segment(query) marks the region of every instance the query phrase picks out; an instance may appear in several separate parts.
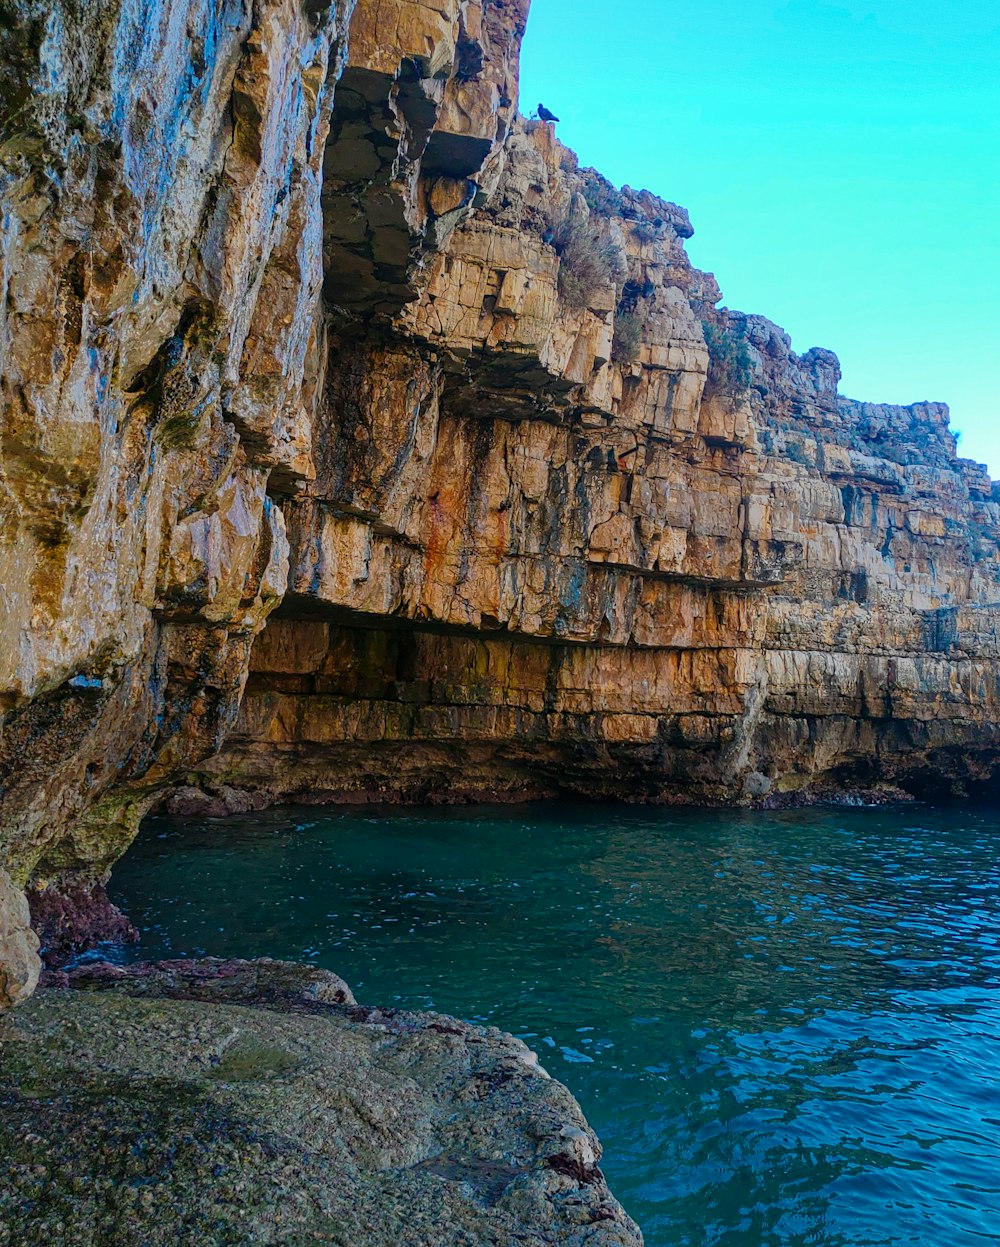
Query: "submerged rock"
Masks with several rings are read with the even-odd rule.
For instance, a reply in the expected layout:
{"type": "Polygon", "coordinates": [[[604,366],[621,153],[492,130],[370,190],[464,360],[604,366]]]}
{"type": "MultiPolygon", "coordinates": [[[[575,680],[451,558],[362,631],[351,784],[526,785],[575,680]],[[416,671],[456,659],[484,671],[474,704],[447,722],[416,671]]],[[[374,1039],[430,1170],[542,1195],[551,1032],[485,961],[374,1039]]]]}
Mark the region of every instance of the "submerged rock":
{"type": "Polygon", "coordinates": [[[0,1244],[123,1247],[186,1244],[336,1244],[344,1247],[545,1244],[633,1247],[643,1242],[639,1231],[613,1198],[597,1165],[601,1147],[566,1088],[549,1078],[523,1043],[506,1034],[441,1016],[359,1007],[337,975],[289,963],[203,961],[129,967],[89,966],[70,974],[0,1022],[0,1149],[8,1171],[0,1190],[0,1244]]]}

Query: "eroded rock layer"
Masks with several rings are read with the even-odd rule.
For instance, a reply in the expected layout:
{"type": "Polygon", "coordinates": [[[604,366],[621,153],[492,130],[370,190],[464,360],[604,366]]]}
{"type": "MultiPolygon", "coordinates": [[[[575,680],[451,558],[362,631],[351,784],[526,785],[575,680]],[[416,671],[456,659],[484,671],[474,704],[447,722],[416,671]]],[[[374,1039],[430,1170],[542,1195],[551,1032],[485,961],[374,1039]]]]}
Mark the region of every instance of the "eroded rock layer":
{"type": "Polygon", "coordinates": [[[577,792],[644,800],[771,801],[841,791],[943,793],[990,781],[1000,756],[998,501],[982,467],[958,458],[943,404],[886,407],[841,398],[836,356],[819,348],[796,356],[785,333],[763,319],[720,309],[717,283],[686,259],[687,212],[649,193],[615,189],[516,108],[518,52],[528,1],[160,0],[139,10],[124,0],[86,7],[5,0],[0,155],[3,238],[0,260],[0,711],[0,850],[14,884],[48,894],[36,907],[59,930],[70,925],[53,899],[99,883],[155,802],[222,811],[287,799],[469,799],[577,792]]]}
{"type": "Polygon", "coordinates": [[[837,358],[818,348],[796,357],[785,334],[765,320],[720,310],[714,280],[689,266],[682,245],[691,228],[683,211],[646,193],[619,192],[576,162],[543,124],[517,122],[503,145],[503,171],[489,201],[454,229],[430,265],[425,286],[377,336],[345,324],[332,339],[313,483],[286,510],[291,549],[287,596],[255,644],[247,692],[228,744],[173,797],[173,809],[240,809],[276,800],[512,798],[570,792],[630,799],[760,801],[831,792],[943,793],[992,775],[1000,742],[997,649],[997,504],[983,468],[956,457],[945,406],[884,407],[840,398],[837,358]]]}
{"type": "Polygon", "coordinates": [[[332,86],[346,33],[346,10],[327,4],[170,0],[139,6],[119,0],[88,6],[26,2],[3,5],[0,167],[3,237],[0,255],[0,579],[0,679],[3,854],[14,879],[47,878],[87,860],[109,862],[127,845],[155,787],[183,762],[219,748],[236,714],[253,637],[285,590],[289,548],[275,490],[306,454],[309,432],[302,375],[318,327],[322,234],[319,194],[332,86]]]}

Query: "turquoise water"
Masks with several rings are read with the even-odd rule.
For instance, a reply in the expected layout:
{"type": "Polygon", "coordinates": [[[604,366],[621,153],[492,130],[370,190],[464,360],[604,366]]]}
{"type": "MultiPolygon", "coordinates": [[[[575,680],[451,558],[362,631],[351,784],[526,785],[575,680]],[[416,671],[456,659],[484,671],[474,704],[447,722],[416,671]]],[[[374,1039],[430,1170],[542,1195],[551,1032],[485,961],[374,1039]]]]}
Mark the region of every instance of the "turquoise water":
{"type": "Polygon", "coordinates": [[[605,1144],[603,1167],[616,1194],[643,1227],[649,1247],[904,1244],[944,1247],[1000,1243],[1000,815],[923,810],[814,810],[761,814],[554,805],[371,814],[285,809],[233,820],[153,820],[116,870],[109,890],[142,930],[142,943],[125,956],[268,955],[314,961],[343,975],[363,1002],[438,1009],[514,1031],[539,1052],[543,1064],[573,1090],[605,1144]]]}

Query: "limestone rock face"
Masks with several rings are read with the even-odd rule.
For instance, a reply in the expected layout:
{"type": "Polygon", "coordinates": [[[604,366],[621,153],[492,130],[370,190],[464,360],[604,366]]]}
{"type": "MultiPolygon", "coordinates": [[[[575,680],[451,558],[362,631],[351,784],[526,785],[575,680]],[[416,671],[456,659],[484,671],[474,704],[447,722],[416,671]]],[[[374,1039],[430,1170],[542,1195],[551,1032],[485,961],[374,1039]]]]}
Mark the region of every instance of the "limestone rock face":
{"type": "Polygon", "coordinates": [[[648,192],[616,189],[515,108],[526,0],[158,1],[142,15],[115,0],[96,7],[12,0],[19,16],[3,44],[0,293],[0,854],[14,881],[59,916],[58,895],[91,896],[154,803],[218,813],[285,799],[462,799],[574,793],[663,801],[773,802],[841,791],[933,795],[989,783],[1000,760],[1000,499],[981,466],[957,458],[944,405],[864,405],[839,396],[837,357],[816,347],[800,356],[773,323],[722,308],[716,281],[688,262],[688,213],[648,192]]]}
{"type": "Polygon", "coordinates": [[[17,1004],[32,994],[38,981],[41,965],[38,953],[39,941],[30,924],[29,907],[25,897],[12,883],[6,871],[0,868],[0,1011],[17,1004]]]}
{"type": "Polygon", "coordinates": [[[474,1027],[447,1017],[358,1006],[336,975],[283,962],[185,962],[101,974],[89,967],[69,980],[78,990],[48,988],[0,1023],[0,1146],[5,1170],[0,1192],[0,1240],[25,1247],[64,1242],[120,1247],[205,1243],[241,1245],[328,1243],[356,1247],[532,1243],[569,1247],[641,1247],[642,1235],[611,1195],[599,1166],[601,1147],[567,1088],[549,1078],[523,1043],[495,1029],[474,1027]]]}
{"type": "Polygon", "coordinates": [[[957,458],[943,405],[873,406],[839,397],[837,357],[819,348],[796,356],[786,335],[767,320],[721,309],[714,279],[691,268],[682,245],[691,231],[686,212],[647,193],[613,188],[555,141],[551,127],[517,120],[507,136],[496,188],[429,259],[424,286],[378,333],[346,338],[335,314],[314,481],[286,509],[291,549],[288,594],[253,649],[247,693],[225,750],[202,767],[197,781],[214,809],[288,799],[468,800],[580,793],[629,799],[770,802],[851,791],[872,797],[940,794],[987,781],[996,772],[1000,737],[997,503],[982,467],[957,458]]]}
{"type": "Polygon", "coordinates": [[[0,100],[0,360],[0,693],[0,850],[15,878],[47,881],[77,869],[99,874],[126,846],[159,781],[220,746],[239,706],[252,639],[285,590],[289,554],[278,490],[310,472],[310,431],[302,385],[305,361],[318,329],[322,234],[319,188],[331,97],[346,29],[346,7],[290,1],[160,0],[140,8],[113,0],[96,6],[16,0],[4,22],[0,100]]]}

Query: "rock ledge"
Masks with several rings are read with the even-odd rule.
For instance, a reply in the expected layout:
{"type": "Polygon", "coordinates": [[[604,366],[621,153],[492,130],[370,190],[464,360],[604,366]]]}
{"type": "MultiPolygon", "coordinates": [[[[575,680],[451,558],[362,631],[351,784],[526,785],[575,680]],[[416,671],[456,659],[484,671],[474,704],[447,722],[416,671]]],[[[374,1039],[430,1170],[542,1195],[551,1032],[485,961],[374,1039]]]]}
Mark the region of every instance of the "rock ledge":
{"type": "Polygon", "coordinates": [[[337,1244],[343,1247],[543,1244],[636,1247],[642,1235],[611,1195],[598,1165],[600,1146],[569,1092],[545,1073],[525,1045],[507,1034],[445,1017],[361,1007],[337,975],[288,963],[205,961],[117,967],[100,964],[55,977],[23,1008],[0,1019],[0,1153],[8,1159],[8,1178],[0,1190],[0,1244],[123,1247],[134,1244],[337,1244]]]}

